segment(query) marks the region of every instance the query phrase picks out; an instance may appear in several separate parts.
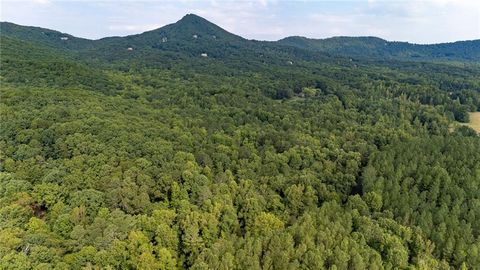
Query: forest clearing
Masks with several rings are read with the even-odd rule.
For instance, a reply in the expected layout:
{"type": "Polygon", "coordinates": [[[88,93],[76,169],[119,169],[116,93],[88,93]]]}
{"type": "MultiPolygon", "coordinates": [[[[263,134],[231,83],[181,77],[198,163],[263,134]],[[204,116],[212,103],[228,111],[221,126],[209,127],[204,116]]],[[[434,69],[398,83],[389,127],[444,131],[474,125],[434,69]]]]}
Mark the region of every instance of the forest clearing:
{"type": "Polygon", "coordinates": [[[473,129],[478,132],[480,132],[480,112],[471,112],[470,115],[470,121],[467,125],[473,129]]]}

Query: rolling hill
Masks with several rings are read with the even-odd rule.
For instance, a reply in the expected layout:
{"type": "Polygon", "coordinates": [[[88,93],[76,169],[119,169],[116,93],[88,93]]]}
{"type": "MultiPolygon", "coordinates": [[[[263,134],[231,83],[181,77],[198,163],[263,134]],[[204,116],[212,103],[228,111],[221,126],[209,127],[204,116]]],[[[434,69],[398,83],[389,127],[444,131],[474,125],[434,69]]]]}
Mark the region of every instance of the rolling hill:
{"type": "Polygon", "coordinates": [[[324,39],[313,39],[295,36],[285,38],[278,41],[278,43],[305,49],[310,50],[351,57],[369,59],[373,58],[382,59],[390,59],[410,61],[447,61],[451,60],[476,62],[480,61],[480,40],[462,41],[447,43],[424,45],[415,44],[404,42],[394,42],[375,37],[336,37],[324,39]]]}
{"type": "Polygon", "coordinates": [[[52,30],[36,27],[21,26],[3,21],[0,25],[2,36],[15,38],[81,55],[81,58],[90,57],[113,61],[128,57],[141,55],[145,57],[162,52],[169,52],[178,56],[192,56],[196,57],[205,54],[209,57],[228,59],[247,59],[254,57],[277,58],[283,53],[284,62],[293,57],[304,60],[316,57],[320,60],[329,56],[338,56],[371,59],[390,59],[406,61],[449,61],[453,60],[474,62],[480,60],[480,40],[462,41],[450,43],[426,45],[411,44],[404,42],[392,42],[374,37],[336,37],[325,39],[312,39],[301,37],[288,37],[275,42],[248,40],[226,31],[220,27],[194,14],[188,14],[175,23],[150,31],[139,34],[122,37],[108,37],[97,40],[89,40],[52,30]],[[315,52],[323,53],[316,55],[315,52]]]}

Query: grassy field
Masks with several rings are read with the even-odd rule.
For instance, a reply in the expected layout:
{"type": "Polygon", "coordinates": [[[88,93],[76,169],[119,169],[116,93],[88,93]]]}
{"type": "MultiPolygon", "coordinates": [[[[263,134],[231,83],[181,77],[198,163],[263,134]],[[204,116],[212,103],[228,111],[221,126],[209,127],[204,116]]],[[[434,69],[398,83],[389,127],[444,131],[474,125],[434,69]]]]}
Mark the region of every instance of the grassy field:
{"type": "Polygon", "coordinates": [[[480,132],[480,112],[472,112],[474,113],[470,113],[470,123],[469,121],[468,126],[472,128],[478,132],[480,132]]]}

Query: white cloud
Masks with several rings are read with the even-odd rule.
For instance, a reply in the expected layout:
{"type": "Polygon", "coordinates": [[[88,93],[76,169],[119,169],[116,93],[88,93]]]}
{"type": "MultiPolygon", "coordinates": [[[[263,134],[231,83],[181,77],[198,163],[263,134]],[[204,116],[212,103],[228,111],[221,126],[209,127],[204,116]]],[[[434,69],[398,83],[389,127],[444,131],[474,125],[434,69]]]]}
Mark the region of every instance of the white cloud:
{"type": "Polygon", "coordinates": [[[480,38],[480,1],[463,0],[455,1],[450,0],[416,1],[410,0],[403,2],[406,13],[404,17],[400,17],[394,18],[395,25],[389,25],[393,28],[398,31],[399,37],[404,40],[417,39],[422,42],[449,41],[467,39],[480,38]]]}
{"type": "Polygon", "coordinates": [[[422,43],[428,43],[480,38],[480,0],[355,0],[333,1],[311,0],[288,1],[276,0],[183,0],[179,1],[167,0],[160,1],[148,0],[137,1],[129,0],[116,1],[110,0],[95,1],[91,0],[63,1],[41,0],[19,1],[0,0],[2,4],[1,16],[3,20],[12,21],[20,24],[35,25],[55,29],[82,37],[97,38],[114,35],[125,35],[138,33],[160,27],[178,20],[187,13],[194,13],[207,19],[229,31],[247,38],[274,40],[291,35],[300,35],[316,38],[323,38],[335,35],[373,35],[392,40],[398,40],[422,43]]]}
{"type": "Polygon", "coordinates": [[[50,0],[32,0],[33,3],[39,4],[43,4],[43,5],[47,4],[51,4],[53,2],[50,0]]]}
{"type": "Polygon", "coordinates": [[[135,32],[137,33],[155,29],[160,27],[163,25],[155,24],[130,24],[128,25],[122,24],[120,25],[110,25],[109,24],[108,29],[113,31],[117,31],[126,32],[124,31],[131,32],[135,32]]]}
{"type": "Polygon", "coordinates": [[[308,32],[313,36],[325,37],[331,35],[375,35],[391,40],[409,41],[419,43],[433,43],[480,38],[480,1],[464,0],[457,1],[447,0],[437,0],[417,1],[413,0],[395,1],[370,1],[363,7],[344,13],[313,13],[308,17],[312,24],[322,25],[327,29],[318,30],[312,29],[308,32]]]}

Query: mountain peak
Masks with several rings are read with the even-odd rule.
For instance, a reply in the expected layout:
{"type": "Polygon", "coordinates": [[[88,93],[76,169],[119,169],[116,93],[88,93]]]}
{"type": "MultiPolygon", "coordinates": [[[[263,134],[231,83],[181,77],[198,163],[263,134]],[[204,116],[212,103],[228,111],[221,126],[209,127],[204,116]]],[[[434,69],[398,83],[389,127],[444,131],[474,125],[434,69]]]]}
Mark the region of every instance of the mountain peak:
{"type": "Polygon", "coordinates": [[[207,20],[206,19],[194,14],[187,14],[178,21],[172,25],[176,27],[177,28],[194,30],[197,29],[198,31],[213,30],[223,30],[218,26],[207,20]]]}
{"type": "Polygon", "coordinates": [[[153,31],[162,32],[166,34],[167,33],[171,36],[181,36],[190,38],[194,37],[195,38],[207,37],[215,39],[220,39],[225,41],[230,40],[242,40],[244,39],[227,31],[213,23],[204,18],[194,14],[187,14],[175,23],[166,26],[153,31]]]}
{"type": "Polygon", "coordinates": [[[180,22],[186,23],[184,22],[193,23],[207,23],[211,24],[211,22],[210,22],[204,18],[195,14],[191,13],[189,14],[187,14],[180,19],[177,23],[182,23],[180,22]]]}

